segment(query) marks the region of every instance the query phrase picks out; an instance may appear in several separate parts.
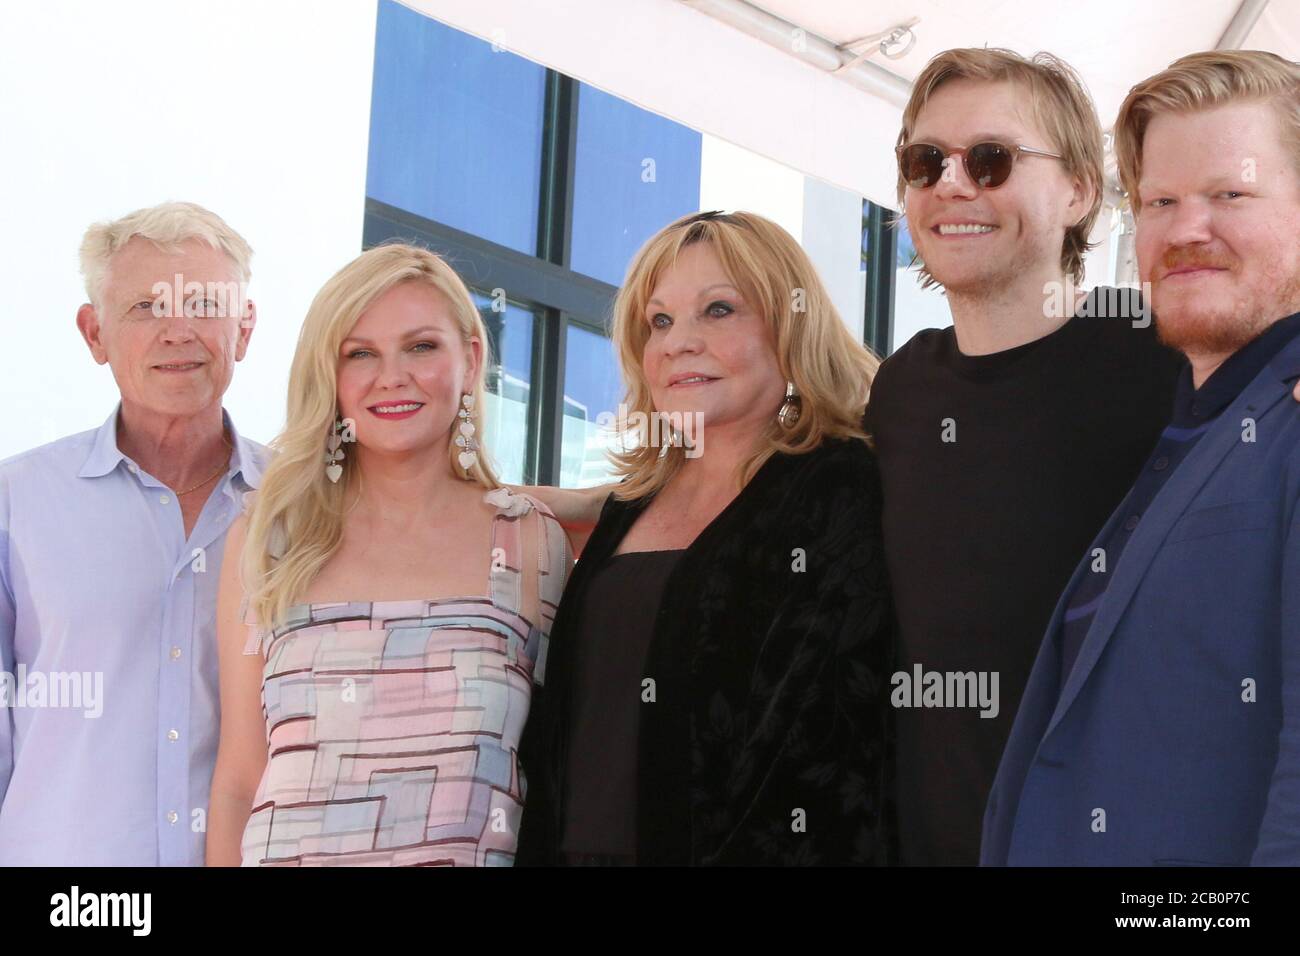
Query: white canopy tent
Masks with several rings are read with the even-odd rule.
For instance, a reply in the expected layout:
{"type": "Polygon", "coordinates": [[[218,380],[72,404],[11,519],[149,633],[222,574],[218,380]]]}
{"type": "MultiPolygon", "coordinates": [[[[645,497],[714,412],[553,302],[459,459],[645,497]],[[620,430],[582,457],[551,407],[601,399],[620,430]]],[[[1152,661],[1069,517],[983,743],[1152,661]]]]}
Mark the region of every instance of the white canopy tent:
{"type": "MultiPolygon", "coordinates": [[[[893,148],[911,81],[936,52],[958,46],[1002,46],[1027,54],[1046,49],[1070,62],[1083,76],[1107,127],[1129,87],[1186,53],[1219,47],[1267,49],[1293,59],[1300,59],[1300,0],[1078,0],[979,0],[811,0],[550,0],[403,0],[414,9],[669,118],[891,207],[896,205],[893,148]]],[[[1111,188],[1107,198],[1115,205],[1119,193],[1111,188]]]]}

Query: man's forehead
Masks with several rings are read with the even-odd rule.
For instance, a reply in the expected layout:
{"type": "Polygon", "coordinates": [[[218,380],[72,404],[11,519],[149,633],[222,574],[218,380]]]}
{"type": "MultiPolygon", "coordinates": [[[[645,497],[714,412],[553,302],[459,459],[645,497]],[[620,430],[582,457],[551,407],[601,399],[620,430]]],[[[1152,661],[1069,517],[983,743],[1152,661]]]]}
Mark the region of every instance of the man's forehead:
{"type": "Polygon", "coordinates": [[[114,253],[108,263],[107,278],[110,286],[125,285],[134,286],[143,281],[147,284],[157,281],[174,282],[177,274],[182,276],[181,282],[238,281],[236,266],[225,253],[200,239],[188,239],[170,248],[165,248],[143,237],[135,236],[114,253]]]}
{"type": "Polygon", "coordinates": [[[1211,180],[1226,176],[1240,178],[1246,171],[1255,177],[1272,167],[1289,167],[1275,114],[1266,104],[1231,104],[1218,108],[1181,113],[1158,113],[1150,119],[1143,136],[1141,182],[1156,178],[1171,177],[1211,180]]]}
{"type": "Polygon", "coordinates": [[[1008,81],[988,81],[963,78],[945,83],[933,92],[918,114],[913,134],[913,140],[923,135],[941,145],[962,146],[970,136],[976,139],[1015,140],[1039,131],[1033,120],[1029,91],[1019,84],[1008,81]],[[954,142],[939,142],[944,137],[951,138],[954,142]]]}
{"type": "Polygon", "coordinates": [[[1200,149],[1176,149],[1157,140],[1144,145],[1140,181],[1144,183],[1159,179],[1192,179],[1203,181],[1227,177],[1240,179],[1245,151],[1228,151],[1210,148],[1200,149]]]}
{"type": "Polygon", "coordinates": [[[229,255],[201,238],[188,238],[177,242],[164,245],[139,235],[132,237],[113,254],[112,261],[137,262],[164,259],[172,260],[181,259],[191,260],[197,263],[219,262],[229,263],[229,255]]]}

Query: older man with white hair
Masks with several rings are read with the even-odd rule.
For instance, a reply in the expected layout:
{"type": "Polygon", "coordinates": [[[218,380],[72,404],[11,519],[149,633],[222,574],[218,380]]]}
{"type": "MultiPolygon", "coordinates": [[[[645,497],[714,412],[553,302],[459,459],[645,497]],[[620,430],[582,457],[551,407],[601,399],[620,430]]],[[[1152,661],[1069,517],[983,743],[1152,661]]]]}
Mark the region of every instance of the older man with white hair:
{"type": "Polygon", "coordinates": [[[236,363],[244,358],[257,315],[246,293],[252,249],[223,219],[195,204],[170,202],[89,228],[80,251],[88,301],[77,313],[77,326],[97,363],[110,365],[121,400],[100,428],[70,436],[0,462],[0,692],[7,707],[0,715],[0,865],[202,865],[206,809],[219,729],[215,602],[225,534],[240,510],[242,493],[256,488],[267,450],[239,435],[221,403],[236,363]]]}

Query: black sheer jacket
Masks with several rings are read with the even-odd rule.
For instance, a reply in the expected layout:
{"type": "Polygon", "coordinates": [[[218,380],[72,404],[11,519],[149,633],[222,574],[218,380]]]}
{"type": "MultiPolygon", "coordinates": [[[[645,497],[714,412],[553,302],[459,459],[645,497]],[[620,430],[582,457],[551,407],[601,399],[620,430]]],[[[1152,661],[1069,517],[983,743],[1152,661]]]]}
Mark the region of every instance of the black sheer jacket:
{"type": "MultiPolygon", "coordinates": [[[[881,540],[881,486],[874,454],[864,442],[836,440],[803,455],[774,454],[682,556],[666,584],[644,672],[654,683],[654,701],[641,703],[637,764],[637,861],[646,865],[753,864],[878,864],[894,862],[894,830],[887,798],[888,670],[892,663],[893,617],[881,540]]],[[[649,502],[620,502],[610,495],[565,591],[550,636],[543,687],[537,687],[518,756],[527,787],[516,861],[518,865],[559,864],[576,620],[587,585],[649,502]]]]}

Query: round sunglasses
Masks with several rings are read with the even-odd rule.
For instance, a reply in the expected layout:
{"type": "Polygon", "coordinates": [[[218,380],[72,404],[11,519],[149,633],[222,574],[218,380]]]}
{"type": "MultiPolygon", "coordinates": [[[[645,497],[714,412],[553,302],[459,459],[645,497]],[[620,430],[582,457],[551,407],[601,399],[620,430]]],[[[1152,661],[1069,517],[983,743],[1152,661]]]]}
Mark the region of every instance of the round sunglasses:
{"type": "Polygon", "coordinates": [[[997,188],[1006,182],[1020,154],[1036,155],[1059,159],[1064,158],[1059,154],[1032,147],[1006,144],[991,141],[978,143],[963,149],[944,150],[938,146],[926,143],[917,143],[896,147],[901,174],[907,185],[919,189],[931,188],[943,177],[948,157],[960,152],[965,171],[973,183],[984,189],[997,188]]]}

